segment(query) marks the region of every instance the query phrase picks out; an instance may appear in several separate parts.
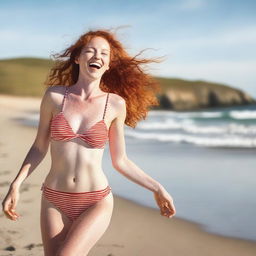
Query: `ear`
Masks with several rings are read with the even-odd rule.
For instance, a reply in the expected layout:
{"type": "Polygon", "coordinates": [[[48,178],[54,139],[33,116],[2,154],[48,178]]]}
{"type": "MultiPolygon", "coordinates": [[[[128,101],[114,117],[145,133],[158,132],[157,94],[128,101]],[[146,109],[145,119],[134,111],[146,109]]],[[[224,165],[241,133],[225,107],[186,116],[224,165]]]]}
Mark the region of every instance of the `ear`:
{"type": "Polygon", "coordinates": [[[79,64],[78,59],[79,61],[79,57],[76,57],[75,59],[75,63],[78,64],[79,64]]]}

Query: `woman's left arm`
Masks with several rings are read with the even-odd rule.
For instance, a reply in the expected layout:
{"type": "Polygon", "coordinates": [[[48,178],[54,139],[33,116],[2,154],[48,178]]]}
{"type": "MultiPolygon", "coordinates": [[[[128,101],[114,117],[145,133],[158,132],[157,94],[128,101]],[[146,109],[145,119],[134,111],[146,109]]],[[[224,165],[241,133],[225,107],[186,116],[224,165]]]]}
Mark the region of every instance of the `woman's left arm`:
{"type": "Polygon", "coordinates": [[[122,97],[118,96],[116,97],[120,98],[116,101],[117,116],[112,122],[109,131],[109,145],[112,162],[113,167],[119,172],[126,177],[132,181],[148,189],[153,192],[156,201],[161,211],[161,215],[171,218],[176,212],[173,201],[173,199],[169,193],[165,189],[162,185],[144,172],[133,162],[127,157],[126,153],[124,133],[124,124],[126,117],[126,106],[125,101],[122,97]]]}

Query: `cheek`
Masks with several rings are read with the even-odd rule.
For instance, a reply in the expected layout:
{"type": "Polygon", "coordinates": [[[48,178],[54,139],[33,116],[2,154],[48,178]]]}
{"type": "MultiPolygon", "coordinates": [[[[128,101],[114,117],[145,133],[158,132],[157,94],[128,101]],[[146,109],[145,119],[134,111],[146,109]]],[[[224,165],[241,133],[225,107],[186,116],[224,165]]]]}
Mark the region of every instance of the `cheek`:
{"type": "Polygon", "coordinates": [[[87,54],[89,53],[85,54],[84,54],[80,57],[81,61],[84,61],[82,62],[88,61],[92,58],[93,54],[87,54]]]}
{"type": "Polygon", "coordinates": [[[90,59],[90,57],[88,56],[81,56],[79,59],[79,64],[83,66],[87,65],[87,63],[90,59]]]}
{"type": "Polygon", "coordinates": [[[110,58],[108,57],[104,59],[105,66],[109,66],[110,62],[110,58]]]}

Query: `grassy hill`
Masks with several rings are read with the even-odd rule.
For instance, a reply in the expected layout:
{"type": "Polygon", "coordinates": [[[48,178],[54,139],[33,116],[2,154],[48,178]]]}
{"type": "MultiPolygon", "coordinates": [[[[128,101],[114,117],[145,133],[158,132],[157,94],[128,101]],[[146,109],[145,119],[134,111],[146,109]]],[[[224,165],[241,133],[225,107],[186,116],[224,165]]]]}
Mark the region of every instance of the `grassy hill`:
{"type": "Polygon", "coordinates": [[[167,78],[157,77],[156,79],[160,82],[163,93],[164,92],[168,91],[170,89],[187,91],[188,90],[195,90],[195,91],[200,89],[203,87],[209,89],[215,89],[217,88],[219,90],[234,89],[236,89],[230,86],[218,83],[211,82],[200,80],[196,80],[190,81],[182,79],[174,78],[167,78]]]}
{"type": "Polygon", "coordinates": [[[0,60],[0,93],[5,94],[17,95],[24,96],[42,96],[44,89],[45,88],[43,84],[46,79],[49,70],[53,63],[50,59],[28,58],[17,58],[15,59],[10,59],[0,60]]]}
{"type": "MultiPolygon", "coordinates": [[[[159,97],[161,105],[160,108],[175,109],[189,109],[206,107],[223,106],[255,103],[255,101],[252,97],[238,89],[222,84],[198,80],[199,81],[190,81],[181,79],[169,78],[155,77],[159,82],[162,89],[162,93],[159,97]]],[[[13,59],[8,59],[0,60],[0,93],[5,94],[24,96],[32,96],[41,97],[45,89],[44,81],[45,81],[49,71],[53,64],[53,61],[49,59],[31,58],[17,58],[13,59]]]]}

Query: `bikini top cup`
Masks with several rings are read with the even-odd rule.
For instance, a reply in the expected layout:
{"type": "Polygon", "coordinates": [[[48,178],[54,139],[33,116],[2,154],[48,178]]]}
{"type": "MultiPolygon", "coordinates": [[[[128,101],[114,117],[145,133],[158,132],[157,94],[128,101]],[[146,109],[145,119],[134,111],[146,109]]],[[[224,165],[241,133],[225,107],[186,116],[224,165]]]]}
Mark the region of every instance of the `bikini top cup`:
{"type": "Polygon", "coordinates": [[[76,133],[74,132],[65,117],[63,111],[64,103],[67,96],[68,90],[67,86],[66,88],[65,95],[64,95],[62,103],[61,111],[52,118],[50,126],[51,139],[55,140],[56,141],[67,141],[71,140],[75,138],[79,138],[85,142],[90,146],[93,148],[104,148],[106,141],[107,143],[108,137],[108,129],[106,124],[104,120],[105,115],[109,96],[109,93],[107,93],[107,96],[102,120],[101,120],[97,122],[82,134],[76,133]]]}

